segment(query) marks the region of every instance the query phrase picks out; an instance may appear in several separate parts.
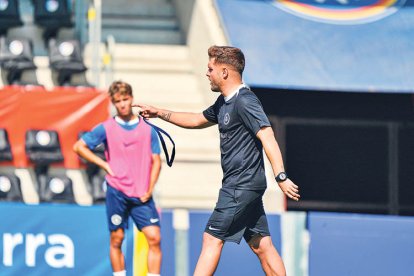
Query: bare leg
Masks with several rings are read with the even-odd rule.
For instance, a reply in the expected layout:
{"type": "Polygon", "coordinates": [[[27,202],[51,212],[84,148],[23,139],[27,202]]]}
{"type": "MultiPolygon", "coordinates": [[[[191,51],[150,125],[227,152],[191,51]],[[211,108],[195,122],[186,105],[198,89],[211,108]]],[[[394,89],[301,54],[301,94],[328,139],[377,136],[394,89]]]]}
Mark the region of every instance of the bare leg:
{"type": "Polygon", "coordinates": [[[123,254],[121,248],[124,237],[124,229],[120,228],[116,230],[111,232],[110,237],[110,259],[112,266],[114,272],[117,272],[125,270],[125,262],[123,254]]]}
{"type": "Polygon", "coordinates": [[[252,250],[258,257],[261,263],[263,269],[267,276],[285,276],[286,274],[284,264],[281,258],[273,244],[270,236],[263,237],[259,235],[255,236],[249,241],[249,245],[252,250]]]}
{"type": "Polygon", "coordinates": [[[207,233],[204,233],[203,238],[203,243],[202,250],[195,269],[194,276],[208,276],[213,275],[218,265],[224,243],[222,240],[218,239],[207,233]]]}
{"type": "Polygon", "coordinates": [[[161,264],[162,258],[161,245],[160,247],[161,239],[160,228],[157,226],[148,226],[141,229],[144,234],[147,240],[149,246],[148,257],[148,272],[151,273],[156,274],[160,274],[161,264]]]}

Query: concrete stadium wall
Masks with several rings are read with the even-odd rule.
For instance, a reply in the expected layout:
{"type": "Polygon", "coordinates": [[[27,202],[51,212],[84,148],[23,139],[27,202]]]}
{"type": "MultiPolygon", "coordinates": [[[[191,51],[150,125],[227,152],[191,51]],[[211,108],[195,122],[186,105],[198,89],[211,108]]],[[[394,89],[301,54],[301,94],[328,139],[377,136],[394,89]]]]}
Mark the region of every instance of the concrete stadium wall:
{"type": "Polygon", "coordinates": [[[227,45],[228,42],[226,38],[218,17],[217,16],[213,0],[196,0],[194,6],[192,14],[191,22],[187,39],[187,44],[189,48],[191,59],[193,63],[195,74],[198,76],[201,90],[206,92],[204,95],[206,104],[210,104],[215,101],[215,98],[219,95],[210,92],[210,87],[205,75],[207,70],[208,55],[206,50],[212,45],[227,45]]]}
{"type": "Polygon", "coordinates": [[[195,0],[172,0],[173,3],[176,10],[177,15],[177,19],[178,19],[180,23],[180,27],[183,37],[187,37],[190,27],[193,9],[194,7],[195,0]]]}

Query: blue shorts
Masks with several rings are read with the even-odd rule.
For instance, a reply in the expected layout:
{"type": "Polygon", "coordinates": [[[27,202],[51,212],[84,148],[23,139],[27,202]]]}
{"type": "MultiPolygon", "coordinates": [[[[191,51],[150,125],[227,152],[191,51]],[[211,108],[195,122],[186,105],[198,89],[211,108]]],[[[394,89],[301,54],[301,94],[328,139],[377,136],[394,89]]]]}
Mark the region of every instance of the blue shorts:
{"type": "Polygon", "coordinates": [[[263,205],[262,197],[264,193],[264,190],[256,191],[225,188],[221,188],[219,194],[218,202],[205,228],[205,232],[221,240],[240,243],[242,236],[248,243],[254,235],[270,236],[267,220],[263,205]]]}
{"type": "Polygon", "coordinates": [[[110,231],[114,231],[120,228],[124,229],[128,227],[128,217],[130,216],[139,230],[147,226],[156,226],[160,227],[160,220],[159,215],[156,209],[155,204],[151,197],[147,202],[143,203],[139,198],[130,197],[112,187],[107,182],[106,203],[106,209],[108,225],[110,231]]]}

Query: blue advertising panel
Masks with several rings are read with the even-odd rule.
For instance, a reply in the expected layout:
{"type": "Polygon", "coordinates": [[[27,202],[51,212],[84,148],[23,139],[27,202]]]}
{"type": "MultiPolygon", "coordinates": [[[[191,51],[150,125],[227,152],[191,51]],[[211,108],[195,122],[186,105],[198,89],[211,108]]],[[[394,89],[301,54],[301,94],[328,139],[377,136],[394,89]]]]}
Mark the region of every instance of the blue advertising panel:
{"type": "Polygon", "coordinates": [[[105,211],[104,206],[95,206],[85,207],[73,205],[57,204],[44,204],[32,206],[19,203],[1,203],[0,208],[0,271],[2,276],[13,275],[111,275],[108,246],[109,234],[107,229],[105,211]]]}
{"type": "Polygon", "coordinates": [[[411,74],[414,70],[414,8],[414,0],[216,0],[216,7],[231,45],[240,47],[246,55],[246,64],[244,79],[247,84],[253,87],[360,92],[377,92],[414,93],[414,79],[411,74]]]}
{"type": "Polygon", "coordinates": [[[373,215],[326,213],[310,212],[308,218],[310,236],[311,240],[309,262],[309,276],[356,275],[367,275],[386,276],[393,275],[406,276],[413,275],[414,267],[413,257],[414,253],[414,217],[408,217],[387,216],[373,215]]]}
{"type": "MultiPolygon", "coordinates": [[[[136,237],[138,230],[134,225],[132,218],[129,218],[128,227],[125,233],[126,238],[122,246],[126,261],[125,265],[126,267],[127,276],[137,276],[146,275],[148,268],[147,266],[148,246],[143,246],[140,242],[148,243],[143,235],[143,240],[140,240],[137,244],[137,237],[136,237]],[[145,268],[141,267],[144,264],[145,268]]],[[[163,210],[160,214],[161,236],[162,263],[161,270],[161,275],[175,275],[175,231],[173,227],[173,215],[171,210],[163,210]]]]}
{"type": "Polygon", "coordinates": [[[161,275],[174,275],[175,271],[175,231],[173,227],[173,215],[171,210],[163,210],[161,214],[161,235],[162,239],[161,243],[162,255],[162,260],[161,275]]]}

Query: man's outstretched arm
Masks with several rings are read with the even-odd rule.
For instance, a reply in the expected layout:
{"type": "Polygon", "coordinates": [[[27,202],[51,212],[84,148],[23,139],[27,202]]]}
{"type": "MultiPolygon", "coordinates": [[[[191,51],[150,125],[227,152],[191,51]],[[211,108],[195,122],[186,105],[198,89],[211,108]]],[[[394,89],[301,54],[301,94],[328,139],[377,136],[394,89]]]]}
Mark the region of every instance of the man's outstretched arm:
{"type": "Polygon", "coordinates": [[[141,110],[139,114],[145,118],[159,118],[163,120],[184,128],[205,128],[214,125],[214,123],[209,122],[202,113],[178,112],[162,109],[151,106],[140,104],[134,104],[133,107],[139,107],[141,110]]]}

